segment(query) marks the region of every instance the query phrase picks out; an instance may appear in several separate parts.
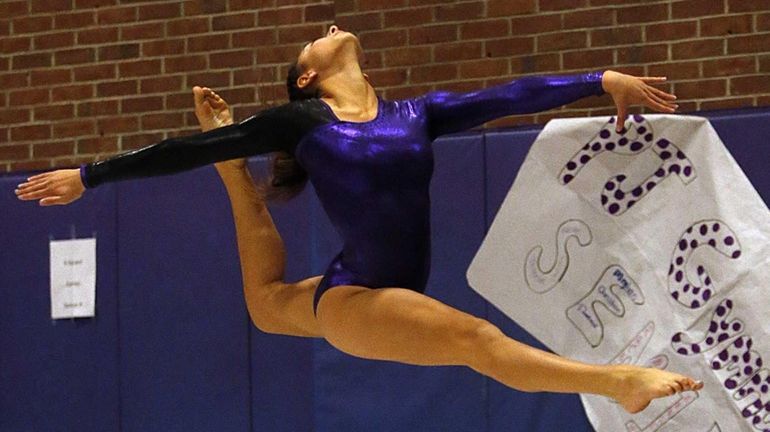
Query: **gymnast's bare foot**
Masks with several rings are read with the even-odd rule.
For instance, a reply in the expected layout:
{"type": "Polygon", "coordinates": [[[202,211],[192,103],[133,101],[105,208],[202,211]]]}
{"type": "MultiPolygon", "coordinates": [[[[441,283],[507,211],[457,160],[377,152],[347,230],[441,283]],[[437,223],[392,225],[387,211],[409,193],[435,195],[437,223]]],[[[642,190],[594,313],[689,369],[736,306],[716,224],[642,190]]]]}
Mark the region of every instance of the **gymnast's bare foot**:
{"type": "Polygon", "coordinates": [[[619,382],[614,399],[618,401],[628,413],[636,413],[646,408],[653,399],[672,395],[681,392],[689,390],[697,391],[703,387],[703,383],[682,375],[653,368],[645,368],[633,366],[618,365],[615,372],[619,382]]]}

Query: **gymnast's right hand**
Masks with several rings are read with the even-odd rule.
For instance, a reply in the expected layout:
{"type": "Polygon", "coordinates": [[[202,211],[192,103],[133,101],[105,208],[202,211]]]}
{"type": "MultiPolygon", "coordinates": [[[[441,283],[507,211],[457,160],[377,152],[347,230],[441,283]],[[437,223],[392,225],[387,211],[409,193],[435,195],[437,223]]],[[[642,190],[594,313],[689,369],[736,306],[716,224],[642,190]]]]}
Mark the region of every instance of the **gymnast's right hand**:
{"type": "Polygon", "coordinates": [[[19,184],[15,192],[18,198],[24,201],[39,200],[40,206],[63,205],[68,204],[80,198],[84,192],[85,188],[82,182],[79,169],[62,169],[36,175],[28,178],[26,182],[19,184]]]}

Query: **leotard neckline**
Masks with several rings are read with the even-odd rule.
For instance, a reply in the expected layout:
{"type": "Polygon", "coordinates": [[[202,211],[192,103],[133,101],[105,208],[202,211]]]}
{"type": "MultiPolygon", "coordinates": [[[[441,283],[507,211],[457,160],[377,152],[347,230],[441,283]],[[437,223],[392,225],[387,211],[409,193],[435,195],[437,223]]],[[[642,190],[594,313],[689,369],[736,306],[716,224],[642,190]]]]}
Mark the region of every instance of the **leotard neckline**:
{"type": "Polygon", "coordinates": [[[382,109],[382,101],[379,96],[376,95],[377,101],[377,112],[375,117],[370,120],[358,122],[354,121],[343,120],[339,118],[328,103],[323,100],[319,98],[319,100],[326,109],[327,109],[337,122],[356,124],[366,124],[374,122],[381,117],[382,109]]]}

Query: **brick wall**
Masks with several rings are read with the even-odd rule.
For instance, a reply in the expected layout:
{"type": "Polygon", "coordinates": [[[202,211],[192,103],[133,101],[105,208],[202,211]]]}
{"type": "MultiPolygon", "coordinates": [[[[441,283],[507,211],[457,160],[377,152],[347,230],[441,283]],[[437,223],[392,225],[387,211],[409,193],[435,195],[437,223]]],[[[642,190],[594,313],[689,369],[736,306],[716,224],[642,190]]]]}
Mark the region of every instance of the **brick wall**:
{"type": "MultiPolygon", "coordinates": [[[[321,36],[331,22],[359,35],[367,56],[365,67],[380,94],[387,99],[410,97],[435,89],[466,91],[488,86],[522,75],[573,72],[609,68],[635,74],[669,76],[668,90],[678,94],[682,111],[770,105],[770,0],[489,0],[483,1],[409,0],[0,0],[0,171],[28,170],[75,165],[156,142],[167,136],[196,131],[190,89],[195,84],[216,88],[232,105],[238,119],[260,108],[285,101],[284,79],[288,62],[295,58],[303,42],[321,36]]],[[[496,120],[487,126],[543,123],[554,116],[582,116],[613,113],[609,97],[581,100],[566,110],[496,120]]]]}

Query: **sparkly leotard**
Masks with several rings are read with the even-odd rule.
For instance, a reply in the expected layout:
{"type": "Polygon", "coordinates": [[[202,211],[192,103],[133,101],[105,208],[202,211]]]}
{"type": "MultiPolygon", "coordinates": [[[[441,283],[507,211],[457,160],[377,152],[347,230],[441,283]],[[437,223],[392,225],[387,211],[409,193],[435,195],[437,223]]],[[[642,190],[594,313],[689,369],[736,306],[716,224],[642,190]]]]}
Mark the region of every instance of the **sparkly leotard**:
{"type": "Polygon", "coordinates": [[[316,291],[314,309],[324,292],[337,285],[357,285],[371,288],[400,287],[422,292],[428,279],[430,260],[429,184],[433,169],[432,140],[441,135],[465,130],[503,116],[541,111],[557,107],[587,96],[603,94],[600,71],[587,74],[522,78],[490,88],[468,93],[437,91],[416,98],[398,101],[385,101],[378,98],[378,110],[375,119],[365,122],[340,121],[327,104],[319,99],[298,101],[265,110],[240,123],[193,136],[168,139],[154,145],[81,167],[81,174],[86,187],[94,187],[103,182],[174,173],[219,161],[281,150],[294,155],[306,171],[325,210],[343,241],[343,250],[332,259],[316,291]]]}

